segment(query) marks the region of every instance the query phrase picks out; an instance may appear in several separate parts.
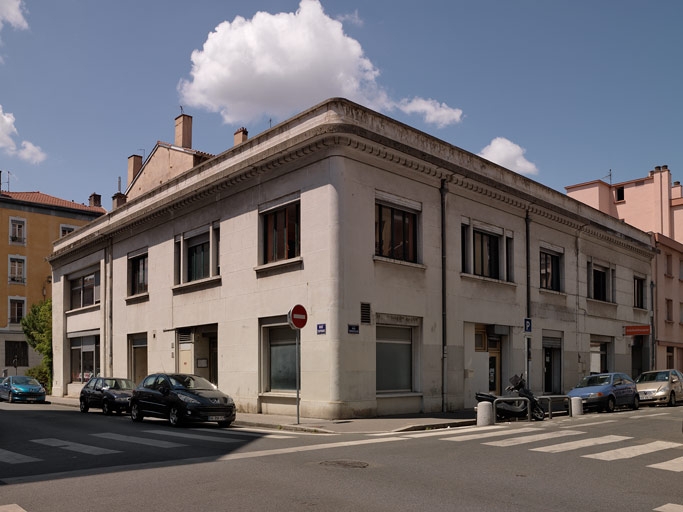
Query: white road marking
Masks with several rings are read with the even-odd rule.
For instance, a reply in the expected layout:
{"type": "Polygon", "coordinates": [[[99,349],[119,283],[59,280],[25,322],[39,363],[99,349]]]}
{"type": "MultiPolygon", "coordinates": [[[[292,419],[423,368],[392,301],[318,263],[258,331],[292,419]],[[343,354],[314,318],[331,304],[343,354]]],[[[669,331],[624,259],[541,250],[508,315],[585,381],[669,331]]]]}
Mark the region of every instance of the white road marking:
{"type": "Polygon", "coordinates": [[[35,439],[30,441],[47,446],[60,448],[81,453],[92,455],[103,455],[107,454],[120,453],[118,450],[111,450],[94,446],[71,442],[53,438],[47,438],[45,439],[35,439]]]}
{"type": "Polygon", "coordinates": [[[0,505],[0,512],[28,512],[17,504],[10,504],[8,505],[0,505]]]}
{"type": "Polygon", "coordinates": [[[464,441],[488,438],[489,437],[495,437],[519,433],[530,432],[541,432],[542,430],[537,428],[531,427],[527,427],[523,428],[520,428],[513,431],[506,430],[504,431],[499,431],[487,432],[479,434],[474,434],[458,436],[452,436],[444,438],[441,440],[450,441],[464,441]]]}
{"type": "MultiPolygon", "coordinates": [[[[587,426],[591,426],[600,425],[616,422],[616,420],[606,420],[604,421],[598,421],[587,423],[586,423],[579,425],[582,428],[587,426]]],[[[571,428],[577,426],[575,425],[569,425],[565,426],[560,428],[571,428]]]]}
{"type": "Polygon", "coordinates": [[[631,437],[612,435],[605,436],[596,438],[592,438],[576,441],[557,444],[541,447],[531,449],[531,451],[536,451],[550,453],[557,453],[589,447],[632,439],[631,437]]]}
{"type": "Polygon", "coordinates": [[[647,444],[632,446],[600,453],[595,454],[583,455],[586,458],[609,461],[625,459],[634,457],[663,450],[683,446],[679,443],[677,443],[662,441],[656,441],[647,444]]]}
{"type": "Polygon", "coordinates": [[[425,437],[449,435],[473,432],[483,432],[493,430],[497,430],[507,428],[503,426],[477,426],[467,427],[449,428],[435,430],[423,431],[415,433],[401,433],[393,432],[392,435],[401,435],[408,438],[420,438],[425,437]]]}
{"type": "Polygon", "coordinates": [[[152,434],[183,438],[187,439],[191,439],[207,441],[219,443],[239,443],[240,441],[236,439],[218,438],[220,437],[181,432],[177,432],[164,430],[145,430],[144,432],[152,434]]]}
{"type": "Polygon", "coordinates": [[[482,443],[486,445],[503,447],[512,446],[550,439],[561,437],[582,434],[586,433],[581,431],[567,430],[562,430],[564,431],[549,432],[533,435],[510,438],[503,440],[482,443]]]}
{"type": "Polygon", "coordinates": [[[683,457],[678,457],[680,458],[673,459],[669,461],[664,462],[647,466],[648,467],[658,469],[666,470],[676,472],[683,472],[683,457]]]}
{"type": "Polygon", "coordinates": [[[355,441],[322,444],[289,448],[249,452],[235,453],[225,455],[215,460],[225,461],[261,457],[267,456],[302,452],[346,447],[397,441],[405,441],[409,439],[401,437],[390,437],[392,438],[370,439],[355,441]]]}
{"type": "Polygon", "coordinates": [[[101,438],[124,442],[145,445],[162,448],[174,448],[188,446],[181,444],[167,441],[138,437],[122,435],[114,433],[99,433],[90,435],[101,438]]]}
{"type": "MultiPolygon", "coordinates": [[[[249,431],[239,430],[220,430],[211,430],[211,434],[226,435],[233,435],[245,437],[253,437],[273,439],[292,439],[294,436],[278,434],[273,434],[271,429],[270,431],[266,430],[249,429],[249,431]]],[[[207,432],[206,429],[197,428],[189,430],[207,432]]]]}
{"type": "Polygon", "coordinates": [[[683,512],[683,505],[671,504],[669,503],[654,509],[653,508],[653,512],[683,512]]]}
{"type": "MultiPolygon", "coordinates": [[[[5,450],[0,449],[0,462],[3,462],[11,464],[18,464],[23,463],[38,462],[43,459],[40,459],[5,450]]],[[[0,512],[2,512],[1,508],[0,512]]]]}
{"type": "Polygon", "coordinates": [[[660,413],[646,414],[645,414],[629,416],[629,419],[637,419],[650,418],[658,416],[667,416],[671,413],[665,412],[660,413]]]}

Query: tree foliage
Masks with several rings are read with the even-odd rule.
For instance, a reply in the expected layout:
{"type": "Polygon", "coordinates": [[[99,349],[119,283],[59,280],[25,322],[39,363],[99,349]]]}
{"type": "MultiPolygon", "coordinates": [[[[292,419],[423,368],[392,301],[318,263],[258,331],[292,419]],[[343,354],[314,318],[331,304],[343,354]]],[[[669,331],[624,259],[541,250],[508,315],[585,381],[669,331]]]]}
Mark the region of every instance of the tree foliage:
{"type": "Polygon", "coordinates": [[[51,389],[53,363],[52,340],[52,306],[51,299],[48,299],[32,305],[29,312],[21,321],[22,329],[29,345],[43,356],[42,367],[37,367],[32,369],[35,373],[39,373],[48,381],[42,383],[51,389]]]}

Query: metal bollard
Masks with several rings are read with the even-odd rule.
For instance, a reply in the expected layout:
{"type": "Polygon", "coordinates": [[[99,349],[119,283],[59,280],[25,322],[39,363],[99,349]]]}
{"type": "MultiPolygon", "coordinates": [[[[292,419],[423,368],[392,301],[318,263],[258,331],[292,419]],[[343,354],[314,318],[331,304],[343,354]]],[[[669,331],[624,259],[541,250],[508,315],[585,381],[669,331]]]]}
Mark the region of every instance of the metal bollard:
{"type": "Polygon", "coordinates": [[[578,416],[583,415],[583,411],[582,400],[580,397],[573,397],[569,400],[571,400],[571,415],[574,416],[578,416]]]}
{"type": "Polygon", "coordinates": [[[485,426],[494,424],[493,408],[493,404],[489,402],[479,402],[477,406],[477,426],[485,426]]]}

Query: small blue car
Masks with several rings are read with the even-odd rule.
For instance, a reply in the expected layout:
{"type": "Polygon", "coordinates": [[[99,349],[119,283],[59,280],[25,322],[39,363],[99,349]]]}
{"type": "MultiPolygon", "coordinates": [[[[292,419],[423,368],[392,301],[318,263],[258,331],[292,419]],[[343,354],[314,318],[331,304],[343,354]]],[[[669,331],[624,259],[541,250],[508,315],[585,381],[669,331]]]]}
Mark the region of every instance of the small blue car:
{"type": "Polygon", "coordinates": [[[630,407],[637,410],[639,406],[639,395],[634,380],[626,374],[620,373],[600,373],[584,377],[575,388],[568,392],[568,397],[581,397],[584,410],[595,410],[613,412],[616,407],[630,407]]]}
{"type": "Polygon", "coordinates": [[[26,376],[7,376],[0,384],[0,400],[6,400],[9,402],[40,402],[44,403],[46,398],[46,392],[43,386],[34,378],[26,376]]]}

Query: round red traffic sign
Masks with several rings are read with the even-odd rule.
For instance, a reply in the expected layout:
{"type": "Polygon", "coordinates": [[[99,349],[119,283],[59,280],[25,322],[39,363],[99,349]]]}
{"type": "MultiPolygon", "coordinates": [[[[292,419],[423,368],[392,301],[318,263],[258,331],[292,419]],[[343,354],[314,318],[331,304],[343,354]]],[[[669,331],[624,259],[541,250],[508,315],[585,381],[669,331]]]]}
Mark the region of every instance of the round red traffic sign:
{"type": "Polygon", "coordinates": [[[297,304],[289,311],[288,316],[288,322],[291,328],[295,329],[299,329],[303,328],[306,324],[307,320],[307,313],[305,308],[301,305],[297,304]]]}

